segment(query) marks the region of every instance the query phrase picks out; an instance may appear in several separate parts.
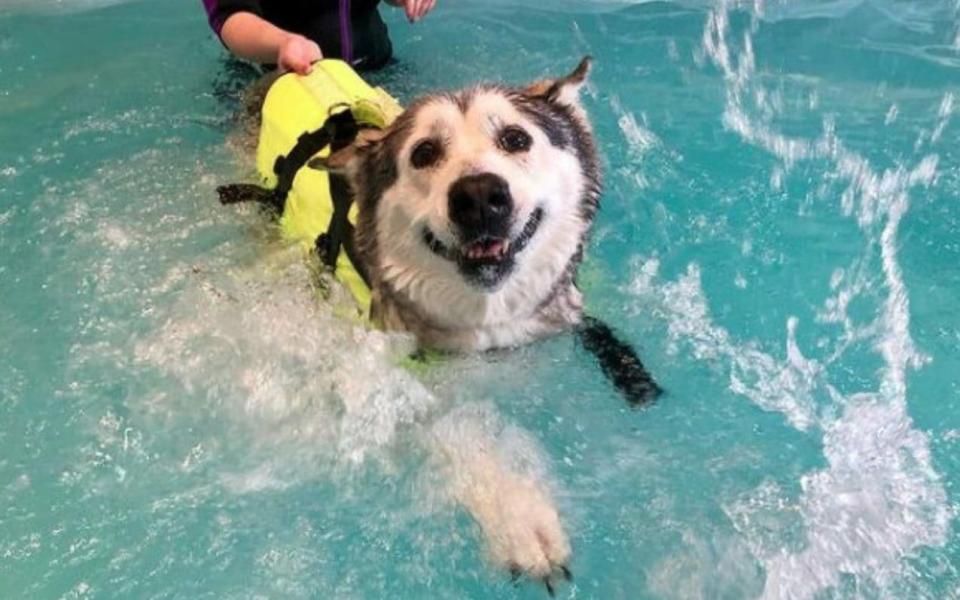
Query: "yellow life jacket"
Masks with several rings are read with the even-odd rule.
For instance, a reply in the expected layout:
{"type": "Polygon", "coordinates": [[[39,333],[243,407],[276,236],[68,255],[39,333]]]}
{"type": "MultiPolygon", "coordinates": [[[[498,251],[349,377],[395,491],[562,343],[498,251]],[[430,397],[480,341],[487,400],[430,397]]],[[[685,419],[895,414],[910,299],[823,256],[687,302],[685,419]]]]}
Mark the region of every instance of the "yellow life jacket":
{"type": "Polygon", "coordinates": [[[356,221],[356,206],[352,205],[346,183],[338,176],[306,167],[306,163],[315,156],[327,156],[332,148],[351,142],[359,127],[386,128],[402,111],[400,104],[381,88],[369,86],[345,61],[326,59],[315,64],[310,75],[287,74],[278,78],[269,89],[262,107],[262,119],[256,160],[257,170],[266,188],[237,184],[219,188],[221,202],[226,203],[255,199],[272,205],[281,212],[280,223],[282,234],[289,241],[302,243],[306,248],[317,248],[323,261],[334,270],[336,276],[351,292],[364,314],[369,314],[370,291],[353,253],[352,231],[356,221]]]}

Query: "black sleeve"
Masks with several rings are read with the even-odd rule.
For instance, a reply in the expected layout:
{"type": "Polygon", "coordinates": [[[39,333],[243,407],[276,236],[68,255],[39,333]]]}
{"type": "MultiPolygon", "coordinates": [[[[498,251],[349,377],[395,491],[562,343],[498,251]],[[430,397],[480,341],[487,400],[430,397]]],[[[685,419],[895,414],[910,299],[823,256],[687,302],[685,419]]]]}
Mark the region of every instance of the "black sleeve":
{"type": "Polygon", "coordinates": [[[202,0],[208,17],[208,22],[215,33],[220,36],[223,25],[229,17],[238,12],[249,12],[261,17],[264,16],[260,1],[258,0],[202,0]]]}

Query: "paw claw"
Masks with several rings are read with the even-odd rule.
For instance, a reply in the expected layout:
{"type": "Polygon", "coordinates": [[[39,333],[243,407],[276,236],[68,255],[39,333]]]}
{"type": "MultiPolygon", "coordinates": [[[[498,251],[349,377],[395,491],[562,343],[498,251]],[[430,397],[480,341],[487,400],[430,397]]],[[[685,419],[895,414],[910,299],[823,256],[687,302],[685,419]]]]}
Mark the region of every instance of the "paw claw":
{"type": "Polygon", "coordinates": [[[559,568],[564,577],[568,582],[572,582],[573,578],[572,572],[567,565],[561,565],[559,568]]]}
{"type": "Polygon", "coordinates": [[[544,577],[543,582],[549,595],[552,597],[555,597],[555,590],[548,575],[547,577],[544,577]]]}
{"type": "Polygon", "coordinates": [[[567,567],[570,557],[570,546],[556,510],[545,491],[533,481],[512,479],[500,484],[495,493],[483,497],[484,504],[475,505],[475,513],[487,538],[489,552],[493,561],[507,571],[513,584],[524,578],[542,583],[552,597],[556,593],[555,587],[561,576],[568,580],[572,577],[567,567]]]}

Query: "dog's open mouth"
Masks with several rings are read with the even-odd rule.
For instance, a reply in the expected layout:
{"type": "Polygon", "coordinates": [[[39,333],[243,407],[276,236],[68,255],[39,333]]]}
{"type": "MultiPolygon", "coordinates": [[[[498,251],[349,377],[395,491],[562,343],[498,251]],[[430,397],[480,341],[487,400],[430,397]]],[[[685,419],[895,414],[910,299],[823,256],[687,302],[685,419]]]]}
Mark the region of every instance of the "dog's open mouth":
{"type": "Polygon", "coordinates": [[[524,249],[538,229],[543,218],[543,209],[539,207],[534,210],[519,234],[513,239],[484,234],[462,243],[459,247],[453,248],[443,244],[426,226],[423,231],[423,241],[434,254],[457,264],[461,273],[469,280],[485,288],[494,287],[512,270],[515,256],[524,249]]]}
{"type": "Polygon", "coordinates": [[[499,261],[505,258],[510,246],[510,240],[506,239],[489,236],[484,236],[461,247],[461,254],[468,260],[486,260],[499,261]]]}

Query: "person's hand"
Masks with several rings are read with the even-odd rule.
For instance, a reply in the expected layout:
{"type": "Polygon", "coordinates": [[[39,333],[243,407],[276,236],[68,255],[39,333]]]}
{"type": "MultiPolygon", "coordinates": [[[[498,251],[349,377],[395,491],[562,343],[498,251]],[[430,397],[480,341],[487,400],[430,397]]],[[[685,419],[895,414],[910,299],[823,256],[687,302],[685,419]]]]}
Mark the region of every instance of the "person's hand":
{"type": "Polygon", "coordinates": [[[321,50],[317,43],[305,37],[293,34],[281,44],[277,56],[277,64],[279,69],[283,71],[292,71],[304,76],[311,72],[313,63],[323,58],[321,50]]]}
{"type": "Polygon", "coordinates": [[[400,0],[396,3],[403,6],[406,16],[411,23],[416,22],[422,18],[434,8],[436,4],[436,0],[400,0]]]}

